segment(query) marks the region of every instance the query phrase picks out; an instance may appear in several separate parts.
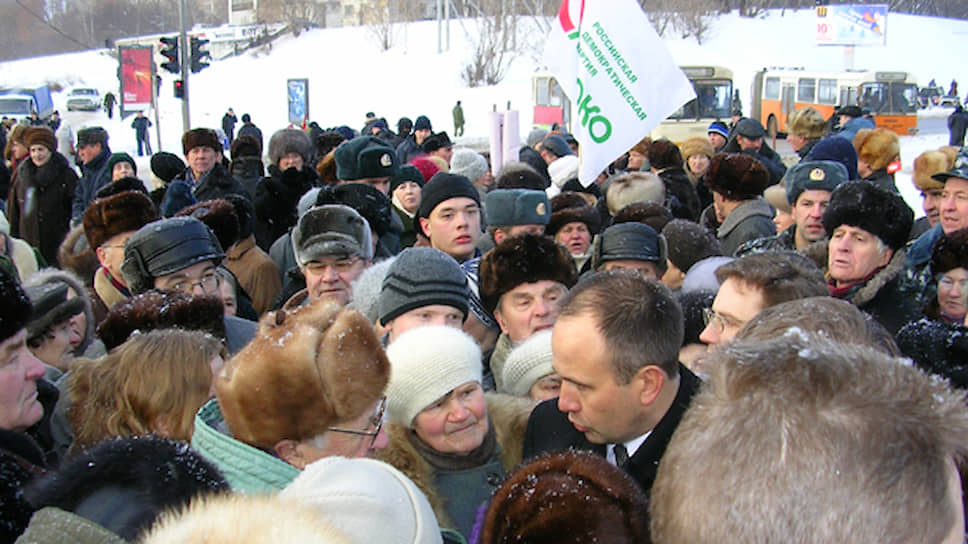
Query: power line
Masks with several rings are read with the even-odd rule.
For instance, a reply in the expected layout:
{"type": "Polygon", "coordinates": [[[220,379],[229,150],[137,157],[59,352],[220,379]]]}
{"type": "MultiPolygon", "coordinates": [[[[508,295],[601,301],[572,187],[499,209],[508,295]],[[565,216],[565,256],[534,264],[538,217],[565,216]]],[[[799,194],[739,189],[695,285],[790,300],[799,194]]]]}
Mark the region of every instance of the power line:
{"type": "Polygon", "coordinates": [[[22,3],[21,0],[14,0],[18,6],[19,6],[24,10],[43,24],[70,41],[87,49],[93,49],[94,47],[84,43],[72,37],[53,25],[43,17],[36,13],[27,6],[22,3]]]}

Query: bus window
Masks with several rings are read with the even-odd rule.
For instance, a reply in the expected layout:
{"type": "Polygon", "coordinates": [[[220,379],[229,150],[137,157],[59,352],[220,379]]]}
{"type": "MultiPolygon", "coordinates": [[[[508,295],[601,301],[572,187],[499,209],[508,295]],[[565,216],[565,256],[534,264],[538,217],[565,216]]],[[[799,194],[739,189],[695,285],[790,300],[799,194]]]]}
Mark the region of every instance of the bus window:
{"type": "Polygon", "coordinates": [[[780,78],[776,77],[767,77],[766,79],[764,91],[764,98],[774,100],[779,100],[780,96],[780,78]]]}
{"type": "Polygon", "coordinates": [[[538,78],[535,80],[536,90],[535,104],[541,106],[545,106],[550,104],[549,95],[549,86],[551,83],[551,78],[538,78]]]}
{"type": "Polygon", "coordinates": [[[890,111],[890,105],[888,93],[888,83],[863,83],[860,87],[860,96],[858,100],[858,105],[863,108],[868,108],[874,113],[885,113],[890,111]]]}
{"type": "Polygon", "coordinates": [[[700,105],[700,115],[704,118],[728,118],[731,114],[732,87],[729,81],[716,80],[710,81],[695,81],[694,86],[700,105]]]}
{"type": "Polygon", "coordinates": [[[896,113],[910,113],[917,112],[917,89],[914,84],[906,83],[890,83],[892,102],[892,111],[896,113]]]}
{"type": "Polygon", "coordinates": [[[564,93],[559,85],[555,79],[551,79],[549,83],[550,91],[550,100],[549,105],[558,107],[562,106],[564,93]]]}
{"type": "Polygon", "coordinates": [[[815,100],[816,80],[812,78],[798,78],[797,101],[802,102],[813,103],[815,100]]]}
{"type": "Polygon", "coordinates": [[[818,95],[817,99],[818,103],[833,105],[837,103],[837,80],[833,79],[820,79],[818,87],[818,95]]]}

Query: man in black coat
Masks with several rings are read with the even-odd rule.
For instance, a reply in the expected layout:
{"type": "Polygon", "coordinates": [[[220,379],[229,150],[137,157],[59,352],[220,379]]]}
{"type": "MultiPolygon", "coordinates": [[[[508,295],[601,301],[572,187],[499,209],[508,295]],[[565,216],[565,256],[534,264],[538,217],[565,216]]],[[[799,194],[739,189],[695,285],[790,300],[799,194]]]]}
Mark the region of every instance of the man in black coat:
{"type": "Polygon", "coordinates": [[[234,132],[235,126],[238,122],[238,118],[232,108],[228,108],[227,112],[223,116],[221,123],[222,129],[230,145],[234,141],[235,137],[234,132]]]}
{"type": "Polygon", "coordinates": [[[626,470],[648,495],[655,477],[659,462],[672,435],[701,381],[677,360],[683,334],[683,321],[680,306],[667,288],[634,272],[618,270],[598,273],[580,283],[565,298],[552,335],[553,366],[562,379],[560,398],[537,405],[529,420],[523,450],[524,459],[548,452],[571,449],[592,450],[626,470]]]}
{"type": "Polygon", "coordinates": [[[955,107],[955,111],[948,117],[947,124],[949,131],[949,145],[960,147],[964,146],[964,140],[966,132],[968,128],[968,114],[960,104],[955,107]]]}

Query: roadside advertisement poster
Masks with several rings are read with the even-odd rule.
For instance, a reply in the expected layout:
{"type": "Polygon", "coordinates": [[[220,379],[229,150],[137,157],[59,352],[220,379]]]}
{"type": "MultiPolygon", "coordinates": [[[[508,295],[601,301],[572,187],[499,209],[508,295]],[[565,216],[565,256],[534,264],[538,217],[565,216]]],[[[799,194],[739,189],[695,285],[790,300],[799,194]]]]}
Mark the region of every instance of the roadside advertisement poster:
{"type": "Polygon", "coordinates": [[[875,45],[882,46],[886,44],[886,28],[888,5],[866,4],[825,5],[816,7],[817,19],[816,42],[821,45],[870,46],[875,45]]]}
{"type": "Polygon", "coordinates": [[[287,79],[287,86],[288,114],[288,122],[293,125],[303,127],[308,120],[309,115],[308,92],[308,79],[287,79]]]}
{"type": "Polygon", "coordinates": [[[152,48],[144,46],[121,46],[119,50],[121,82],[121,111],[143,111],[149,109],[152,103],[152,84],[154,80],[152,70],[152,48]]]}
{"type": "Polygon", "coordinates": [[[667,116],[695,97],[693,86],[674,60],[636,0],[564,0],[550,32],[544,53],[544,61],[572,103],[572,131],[580,145],[579,181],[585,186],[590,185],[607,166],[646,136],[667,116]]]}

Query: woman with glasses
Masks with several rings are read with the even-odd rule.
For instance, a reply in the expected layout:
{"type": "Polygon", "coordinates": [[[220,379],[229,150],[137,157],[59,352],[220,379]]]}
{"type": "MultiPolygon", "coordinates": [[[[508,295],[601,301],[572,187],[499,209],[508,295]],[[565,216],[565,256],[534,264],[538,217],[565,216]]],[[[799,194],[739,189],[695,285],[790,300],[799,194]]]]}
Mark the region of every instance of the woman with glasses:
{"type": "Polygon", "coordinates": [[[479,507],[486,502],[507,473],[520,462],[525,430],[533,403],[529,400],[494,394],[485,395],[481,386],[482,371],[480,350],[471,337],[455,328],[443,326],[424,326],[405,332],[390,345],[387,352],[393,367],[393,374],[387,390],[387,405],[389,446],[379,457],[397,468],[415,482],[427,496],[441,526],[456,530],[468,539],[479,507]]]}
{"type": "Polygon", "coordinates": [[[964,322],[968,311],[964,300],[968,292],[968,229],[961,229],[941,237],[935,245],[932,255],[931,268],[937,282],[937,294],[928,301],[924,311],[926,316],[937,321],[960,324],[964,322]]]}

